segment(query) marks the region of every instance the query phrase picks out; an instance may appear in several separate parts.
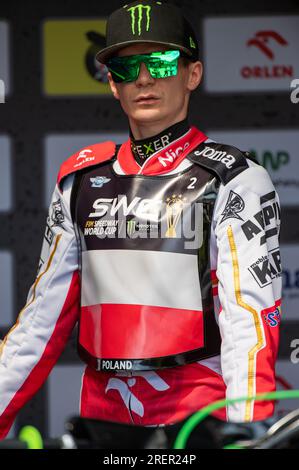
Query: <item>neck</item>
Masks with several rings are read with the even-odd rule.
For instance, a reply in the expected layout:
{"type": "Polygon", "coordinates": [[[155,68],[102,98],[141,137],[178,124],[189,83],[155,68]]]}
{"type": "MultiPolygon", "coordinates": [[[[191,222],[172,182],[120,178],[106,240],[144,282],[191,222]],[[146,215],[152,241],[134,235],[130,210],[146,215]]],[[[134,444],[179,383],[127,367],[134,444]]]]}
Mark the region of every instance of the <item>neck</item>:
{"type": "Polygon", "coordinates": [[[134,157],[138,164],[142,166],[146,159],[156,152],[160,150],[174,141],[178,139],[188,132],[190,128],[187,118],[183,120],[175,123],[165,128],[160,132],[156,134],[143,139],[135,139],[131,129],[131,147],[132,153],[134,157]]]}

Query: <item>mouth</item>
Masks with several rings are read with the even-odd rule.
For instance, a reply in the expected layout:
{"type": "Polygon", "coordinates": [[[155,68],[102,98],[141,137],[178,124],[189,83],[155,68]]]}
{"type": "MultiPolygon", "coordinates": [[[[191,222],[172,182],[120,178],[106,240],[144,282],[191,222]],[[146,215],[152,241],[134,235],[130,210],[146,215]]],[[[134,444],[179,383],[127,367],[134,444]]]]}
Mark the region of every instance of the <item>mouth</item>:
{"type": "Polygon", "coordinates": [[[135,103],[142,104],[154,104],[156,103],[161,99],[155,95],[151,94],[147,95],[142,95],[135,99],[135,103]]]}

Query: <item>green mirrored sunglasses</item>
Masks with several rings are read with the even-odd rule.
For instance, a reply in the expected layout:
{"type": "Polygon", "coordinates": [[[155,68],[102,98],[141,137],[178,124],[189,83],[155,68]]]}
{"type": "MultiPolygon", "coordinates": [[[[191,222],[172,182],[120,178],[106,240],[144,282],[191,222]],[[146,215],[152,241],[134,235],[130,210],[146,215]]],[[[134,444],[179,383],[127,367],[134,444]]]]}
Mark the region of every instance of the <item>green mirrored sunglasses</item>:
{"type": "Polygon", "coordinates": [[[176,75],[178,70],[178,59],[180,55],[180,50],[171,50],[169,51],[157,52],[119,57],[113,57],[108,60],[106,64],[108,69],[111,73],[113,80],[118,83],[125,82],[131,82],[137,80],[139,74],[141,62],[145,64],[150,74],[154,78],[164,78],[176,75]]]}

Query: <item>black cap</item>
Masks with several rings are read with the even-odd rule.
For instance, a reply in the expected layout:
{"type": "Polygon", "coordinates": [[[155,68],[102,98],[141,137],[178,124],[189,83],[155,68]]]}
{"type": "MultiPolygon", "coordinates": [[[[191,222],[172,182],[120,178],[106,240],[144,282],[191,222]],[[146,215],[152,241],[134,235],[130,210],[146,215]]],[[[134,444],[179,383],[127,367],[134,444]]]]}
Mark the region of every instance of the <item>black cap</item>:
{"type": "Polygon", "coordinates": [[[106,47],[98,52],[96,58],[99,62],[104,63],[120,49],[129,45],[144,42],[163,44],[182,51],[194,61],[198,60],[198,46],[195,34],[189,22],[183,17],[180,9],[173,5],[151,0],[145,0],[132,2],[113,12],[108,19],[106,29],[106,47]]]}

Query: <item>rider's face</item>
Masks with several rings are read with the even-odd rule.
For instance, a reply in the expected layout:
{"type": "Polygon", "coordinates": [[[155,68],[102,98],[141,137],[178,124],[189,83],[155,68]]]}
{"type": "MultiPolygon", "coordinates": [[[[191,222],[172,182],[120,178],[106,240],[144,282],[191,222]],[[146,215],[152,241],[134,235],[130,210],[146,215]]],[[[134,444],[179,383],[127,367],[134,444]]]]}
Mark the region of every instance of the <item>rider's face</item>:
{"type": "MultiPolygon", "coordinates": [[[[147,124],[165,121],[165,128],[169,123],[177,121],[186,117],[189,99],[191,91],[196,88],[200,81],[202,68],[200,62],[185,64],[179,58],[178,74],[174,76],[156,79],[151,76],[144,63],[141,64],[138,78],[135,81],[127,83],[115,83],[112,78],[110,72],[108,75],[111,88],[115,98],[119,99],[122,107],[124,111],[133,122],[147,124]]],[[[160,45],[142,43],[126,47],[122,49],[118,52],[118,56],[126,56],[130,55],[148,53],[156,51],[164,51],[171,48],[160,45]]]]}

